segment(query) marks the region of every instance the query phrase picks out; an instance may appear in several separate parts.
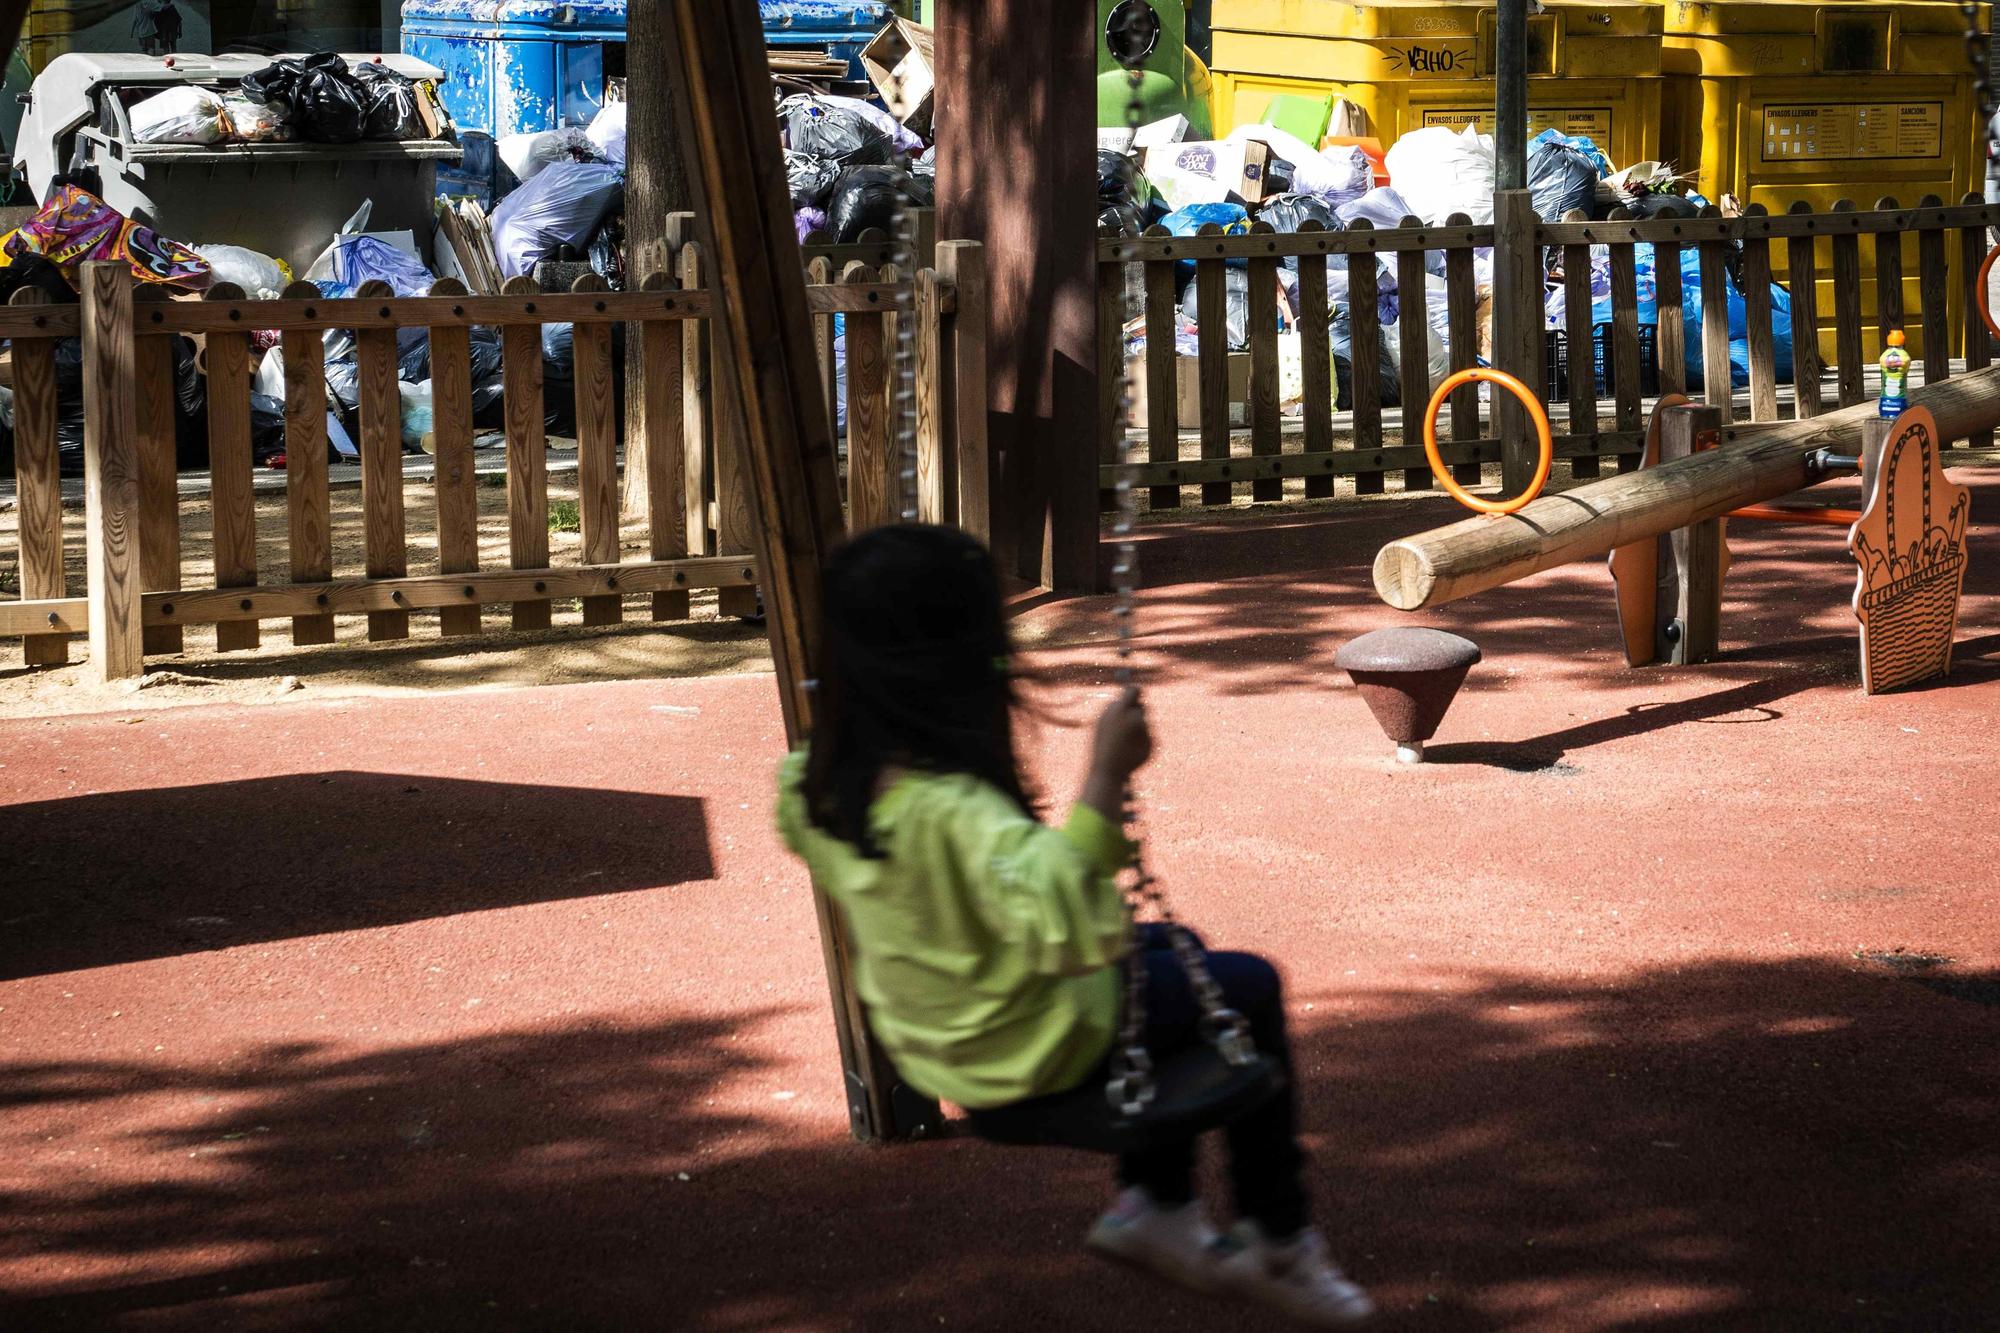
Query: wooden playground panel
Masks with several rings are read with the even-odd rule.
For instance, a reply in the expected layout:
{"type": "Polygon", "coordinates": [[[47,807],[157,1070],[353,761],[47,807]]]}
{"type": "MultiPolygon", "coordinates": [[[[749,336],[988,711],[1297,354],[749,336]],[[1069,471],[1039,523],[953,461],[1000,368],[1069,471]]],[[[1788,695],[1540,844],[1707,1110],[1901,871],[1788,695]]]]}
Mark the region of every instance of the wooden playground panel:
{"type": "MultiPolygon", "coordinates": [[[[339,617],[364,618],[369,641],[409,638],[412,613],[434,613],[443,636],[492,632],[491,604],[510,604],[509,630],[547,629],[555,602],[577,598],[584,627],[619,624],[637,597],[637,614],[662,622],[688,619],[691,592],[714,589],[722,615],[754,611],[758,578],[748,484],[732,395],[715,391],[711,292],[689,218],[674,226],[673,277],[654,275],[640,291],[611,292],[592,274],[560,294],[519,278],[499,297],[474,297],[448,279],[421,298],[396,298],[378,283],[337,301],[300,282],[277,301],[250,301],[226,285],[197,303],[161,300],[122,272],[94,269],[81,306],[50,306],[28,291],[0,312],[0,335],[14,340],[20,600],[0,601],[0,635],[20,635],[29,666],[65,663],[70,636],[89,632],[102,567],[138,591],[121,615],[139,620],[138,644],[117,675],[137,672],[144,655],[181,653],[187,627],[213,625],[218,650],[258,649],[266,620],[288,620],[292,645],[334,643],[339,617]],[[86,448],[125,457],[138,523],[114,541],[60,502],[53,358],[57,339],[86,335],[86,448]],[[361,568],[336,568],[327,456],[323,336],[352,328],[359,372],[361,568]],[[541,326],[552,321],[574,325],[578,547],[576,564],[551,563],[541,326]],[[481,551],[468,329],[477,325],[502,331],[505,425],[506,550],[499,569],[481,551]],[[287,373],[284,552],[260,540],[251,445],[252,330],[277,330],[287,373]],[[202,344],[209,392],[207,550],[184,553],[175,461],[171,339],[181,334],[202,344]],[[398,329],[428,329],[434,368],[436,462],[430,515],[408,513],[396,366],[398,329]],[[623,322],[645,368],[644,430],[620,467],[612,330],[623,322]],[[644,508],[642,550],[620,550],[622,510],[644,508]],[[85,546],[83,561],[65,560],[65,547],[85,546]]],[[[900,460],[891,455],[897,296],[908,288],[879,243],[807,250],[807,297],[828,415],[835,411],[834,316],[842,317],[847,342],[848,494],[852,521],[862,528],[889,518],[900,460]]],[[[960,410],[960,367],[984,360],[981,249],[950,242],[915,276],[913,306],[920,513],[984,529],[985,413],[960,410]]],[[[88,504],[101,501],[102,470],[85,483],[88,504]]]]}
{"type": "MultiPolygon", "coordinates": [[[[1127,273],[1143,288],[1146,351],[1132,374],[1145,385],[1144,460],[1124,469],[1155,509],[1283,500],[1332,497],[1342,476],[1359,495],[1384,493],[1396,473],[1408,492],[1434,488],[1417,427],[1430,392],[1427,318],[1397,321],[1401,408],[1382,406],[1378,262],[1391,255],[1400,292],[1424,291],[1427,254],[1442,254],[1452,372],[1477,365],[1482,334],[1474,251],[1487,248],[1561,249],[1567,314],[1561,333],[1572,372],[1564,375],[1554,456],[1579,481],[1638,467],[1650,400],[1687,392],[1682,251],[1697,252],[1703,365],[1729,363],[1727,272],[1737,246],[1747,328],[1748,421],[1806,419],[1865,401],[1870,353],[1863,330],[1912,326],[1921,339],[1922,385],[1991,364],[1991,343],[1975,316],[1973,295],[2000,211],[1970,195],[1957,207],[1928,196],[1909,209],[1888,198],[1865,212],[1844,201],[1822,214],[1801,203],[1776,216],[1755,205],[1738,218],[1576,220],[1514,227],[1474,226],[1462,214],[1435,228],[1407,217],[1399,227],[1277,234],[1261,223],[1248,234],[1172,237],[1157,228],[1138,240],[1099,239],[1099,362],[1116,366],[1124,353],[1127,273]],[[1232,425],[1228,336],[1220,320],[1203,321],[1198,332],[1199,421],[1181,421],[1175,324],[1179,266],[1192,263],[1201,309],[1223,309],[1229,264],[1248,268],[1247,432],[1232,425]],[[1335,413],[1335,371],[1327,339],[1302,339],[1303,418],[1280,415],[1277,271],[1288,257],[1298,262],[1298,324],[1325,326],[1331,266],[1347,270],[1351,342],[1351,411],[1335,413]],[[1658,318],[1651,335],[1658,382],[1643,354],[1635,247],[1653,246],[1658,318]],[[1794,355],[1791,376],[1779,376],[1770,286],[1780,272],[1790,292],[1794,355]],[[1592,253],[1609,259],[1610,326],[1601,332],[1592,314],[1592,253]],[[1874,269],[1876,310],[1863,308],[1863,264],[1874,269]],[[1602,340],[1606,393],[1600,396],[1594,362],[1602,340]]],[[[1502,460],[1503,415],[1468,386],[1451,397],[1440,451],[1458,483],[1477,484],[1481,465],[1502,460]]],[[[1491,314],[1496,359],[1534,386],[1547,386],[1548,332],[1539,309],[1524,320],[1491,314]]],[[[1110,509],[1124,414],[1108,375],[1099,400],[1101,508],[1110,509]]],[[[1707,376],[1703,398],[1730,411],[1737,395],[1726,376],[1707,376]]],[[[1972,434],[1973,447],[1992,448],[1992,430],[1972,434]]]]}

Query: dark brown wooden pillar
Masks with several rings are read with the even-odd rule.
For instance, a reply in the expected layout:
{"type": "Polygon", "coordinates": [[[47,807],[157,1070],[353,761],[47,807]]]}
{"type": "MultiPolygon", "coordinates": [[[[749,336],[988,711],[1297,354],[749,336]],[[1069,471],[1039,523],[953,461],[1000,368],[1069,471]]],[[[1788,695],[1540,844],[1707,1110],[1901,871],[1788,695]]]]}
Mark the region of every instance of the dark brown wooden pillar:
{"type": "Polygon", "coordinates": [[[955,0],[940,7],[936,47],[937,211],[940,238],[980,240],[985,246],[988,279],[989,439],[994,466],[994,545],[1004,564],[1030,579],[1061,589],[1089,589],[1097,582],[1097,442],[1095,81],[1096,6],[1085,3],[1029,5],[1013,0],[955,0]]]}

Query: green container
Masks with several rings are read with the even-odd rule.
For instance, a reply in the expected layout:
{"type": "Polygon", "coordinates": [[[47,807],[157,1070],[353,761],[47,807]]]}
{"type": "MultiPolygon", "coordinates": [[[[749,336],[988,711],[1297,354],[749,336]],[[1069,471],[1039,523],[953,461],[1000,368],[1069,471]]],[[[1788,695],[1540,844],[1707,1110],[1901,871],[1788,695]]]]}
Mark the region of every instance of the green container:
{"type": "Polygon", "coordinates": [[[1206,139],[1211,132],[1208,70],[1185,44],[1185,0],[1099,0],[1097,50],[1099,127],[1125,127],[1133,94],[1128,74],[1112,51],[1106,33],[1115,22],[1123,32],[1141,30],[1151,35],[1150,48],[1141,62],[1140,123],[1145,124],[1179,114],[1189,118],[1189,138],[1206,139]]]}
{"type": "Polygon", "coordinates": [[[1280,94],[1272,97],[1261,119],[1261,123],[1284,130],[1312,147],[1318,147],[1330,120],[1333,98],[1330,94],[1319,98],[1295,94],[1280,94]]]}

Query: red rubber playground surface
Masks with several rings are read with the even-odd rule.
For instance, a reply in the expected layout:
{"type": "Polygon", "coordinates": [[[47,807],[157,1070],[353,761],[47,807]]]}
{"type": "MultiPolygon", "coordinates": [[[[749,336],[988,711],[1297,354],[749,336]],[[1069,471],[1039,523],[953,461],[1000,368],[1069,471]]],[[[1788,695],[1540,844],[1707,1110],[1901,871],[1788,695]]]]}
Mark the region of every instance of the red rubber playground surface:
{"type": "MultiPolygon", "coordinates": [[[[1235,1329],[1265,1322],[1095,1263],[1078,1240],[1108,1192],[1102,1164],[1065,1153],[1008,1153],[965,1139],[880,1149],[849,1141],[807,885],[769,832],[769,780],[782,742],[770,678],[746,676],[0,723],[0,1202],[0,1327],[463,1329],[1235,1329]]],[[[1593,560],[1422,618],[1473,636],[1487,651],[1422,769],[1400,771],[1331,657],[1348,636],[1400,620],[1367,592],[1365,563],[1382,540],[1453,516],[1442,499],[1147,528],[1147,612],[1160,757],[1145,776],[1153,846],[1183,913],[1217,944],[1271,953],[1288,975],[1318,1207],[1338,1250],[1385,1305],[1384,1327],[1423,1329],[1994,1329],[2000,1315],[2000,958],[1994,793],[2000,781],[2000,480],[1975,499],[1974,564],[1950,683],[1870,700],[1860,695],[1839,532],[1739,525],[1720,664],[1628,673],[1616,659],[1607,575],[1593,560]]],[[[1107,687],[1101,603],[1027,600],[1023,626],[1068,646],[1035,653],[1052,713],[1083,716],[1107,687]]],[[[1049,720],[1028,745],[1054,794],[1065,793],[1082,737],[1049,720]]]]}

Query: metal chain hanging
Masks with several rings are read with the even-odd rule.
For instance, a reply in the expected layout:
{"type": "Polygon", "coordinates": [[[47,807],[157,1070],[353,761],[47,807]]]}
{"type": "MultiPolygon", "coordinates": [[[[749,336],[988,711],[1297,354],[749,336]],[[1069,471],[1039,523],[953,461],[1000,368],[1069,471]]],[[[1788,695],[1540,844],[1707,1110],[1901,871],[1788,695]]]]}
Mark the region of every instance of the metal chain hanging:
{"type": "MultiPolygon", "coordinates": [[[[1157,1096],[1153,1062],[1144,1042],[1147,973],[1141,939],[1140,916],[1149,911],[1167,930],[1176,958],[1188,979],[1201,1012],[1200,1031],[1230,1065],[1246,1066],[1257,1058],[1246,1019],[1232,1008],[1207,970],[1200,945],[1175,916],[1145,860],[1142,841],[1137,834],[1138,808],[1129,783],[1123,795],[1122,819],[1133,848],[1130,876],[1125,889],[1131,922],[1125,965],[1125,1001],[1106,1094],[1114,1109],[1127,1117],[1142,1114],[1157,1096]]],[[[1121,346],[1116,382],[1118,469],[1114,485],[1116,556],[1112,571],[1116,633],[1116,679],[1121,690],[1137,683],[1134,642],[1138,571],[1136,540],[1137,496],[1129,471],[1139,446],[1131,425],[1134,394],[1130,363],[1121,346]]],[[[1135,139],[1144,114],[1141,67],[1133,60],[1126,64],[1131,93],[1126,108],[1126,129],[1135,139]]],[[[1126,237],[1116,256],[1122,276],[1140,258],[1133,237],[1126,237]]],[[[1130,283],[1120,286],[1128,324],[1134,311],[1130,283]]]]}
{"type": "Polygon", "coordinates": [[[915,365],[917,266],[914,208],[911,204],[913,181],[908,169],[899,165],[895,174],[896,199],[892,222],[892,261],[897,277],[895,297],[895,346],[892,361],[893,388],[892,434],[899,463],[897,506],[902,522],[916,522],[919,516],[915,365]]]}
{"type": "Polygon", "coordinates": [[[1981,4],[1978,0],[1960,0],[1959,8],[1966,22],[1965,39],[1969,64],[1973,75],[1975,95],[1980,109],[1983,132],[1990,136],[1990,125],[1994,110],[1990,100],[1990,62],[1992,33],[1979,31],[1978,21],[1981,4]]]}

